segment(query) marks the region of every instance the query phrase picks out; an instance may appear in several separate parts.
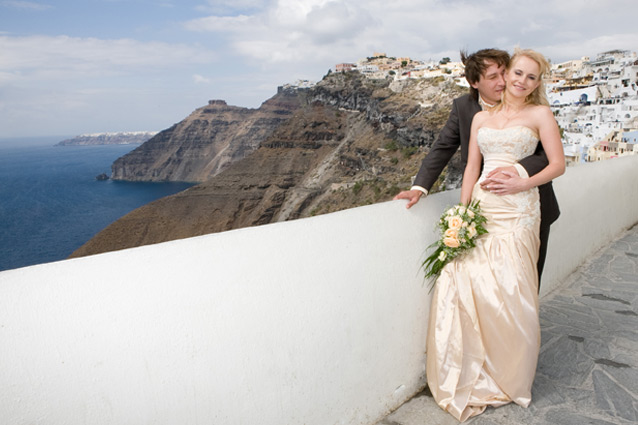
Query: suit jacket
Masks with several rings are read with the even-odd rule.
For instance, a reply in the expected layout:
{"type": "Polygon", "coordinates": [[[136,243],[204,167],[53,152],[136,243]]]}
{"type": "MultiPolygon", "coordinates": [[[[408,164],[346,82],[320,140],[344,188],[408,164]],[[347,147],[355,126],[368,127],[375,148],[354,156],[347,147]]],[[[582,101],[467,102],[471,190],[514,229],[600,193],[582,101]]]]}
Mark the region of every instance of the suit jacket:
{"type": "MultiPolygon", "coordinates": [[[[452,109],[447,122],[425,158],[415,179],[414,184],[423,187],[429,191],[438,178],[440,174],[456,151],[461,147],[461,157],[463,168],[467,162],[471,125],[474,115],[482,110],[477,100],[469,94],[457,98],[453,102],[452,109]]],[[[559,216],[560,212],[551,181],[539,187],[541,207],[541,228],[549,227],[559,216]]],[[[531,177],[543,169],[548,163],[547,157],[540,142],[534,154],[519,161],[531,177]]]]}

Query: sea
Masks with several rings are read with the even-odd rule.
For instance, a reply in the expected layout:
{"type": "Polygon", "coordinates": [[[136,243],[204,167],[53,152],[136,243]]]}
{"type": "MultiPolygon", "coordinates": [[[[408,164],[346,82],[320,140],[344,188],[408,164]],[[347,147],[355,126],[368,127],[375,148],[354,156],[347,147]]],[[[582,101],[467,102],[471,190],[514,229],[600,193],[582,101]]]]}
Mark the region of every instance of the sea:
{"type": "Polygon", "coordinates": [[[109,180],[99,181],[95,177],[103,173],[110,175],[110,167],[114,160],[134,149],[136,145],[54,146],[64,138],[56,137],[22,139],[0,139],[0,271],[62,260],[110,224],[129,212],[154,200],[185,190],[194,184],[177,182],[155,183],[126,182],[109,180]]]}

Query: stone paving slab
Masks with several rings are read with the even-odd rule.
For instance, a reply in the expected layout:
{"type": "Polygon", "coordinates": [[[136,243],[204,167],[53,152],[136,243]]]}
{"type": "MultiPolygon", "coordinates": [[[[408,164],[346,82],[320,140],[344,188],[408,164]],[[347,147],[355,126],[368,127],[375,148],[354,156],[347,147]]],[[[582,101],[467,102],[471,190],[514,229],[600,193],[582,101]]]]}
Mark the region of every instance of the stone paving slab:
{"type": "MultiPolygon", "coordinates": [[[[638,423],[638,224],[592,257],[570,276],[562,287],[543,297],[540,302],[541,346],[531,405],[527,409],[511,404],[498,408],[489,408],[482,414],[465,422],[472,425],[558,424],[563,425],[625,425],[638,423]]],[[[459,424],[456,420],[438,407],[426,389],[375,425],[423,425],[427,424],[446,425],[459,424]]]]}

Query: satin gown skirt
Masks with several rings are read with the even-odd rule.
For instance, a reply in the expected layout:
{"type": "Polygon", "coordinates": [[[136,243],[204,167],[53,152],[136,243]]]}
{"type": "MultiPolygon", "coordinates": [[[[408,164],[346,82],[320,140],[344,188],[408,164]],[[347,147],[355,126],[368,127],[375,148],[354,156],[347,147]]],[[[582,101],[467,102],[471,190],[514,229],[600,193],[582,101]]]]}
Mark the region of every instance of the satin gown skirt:
{"type": "MultiPolygon", "coordinates": [[[[537,189],[513,195],[499,196],[482,190],[477,182],[472,198],[481,200],[481,206],[488,220],[486,227],[489,233],[478,238],[476,248],[446,265],[436,283],[431,306],[427,344],[427,379],[430,390],[439,406],[461,421],[483,412],[486,406],[498,406],[511,402],[527,407],[531,400],[531,392],[540,346],[540,330],[538,314],[537,269],[539,242],[540,209],[537,189]]],[[[512,162],[512,158],[490,156],[490,168],[512,162]]]]}

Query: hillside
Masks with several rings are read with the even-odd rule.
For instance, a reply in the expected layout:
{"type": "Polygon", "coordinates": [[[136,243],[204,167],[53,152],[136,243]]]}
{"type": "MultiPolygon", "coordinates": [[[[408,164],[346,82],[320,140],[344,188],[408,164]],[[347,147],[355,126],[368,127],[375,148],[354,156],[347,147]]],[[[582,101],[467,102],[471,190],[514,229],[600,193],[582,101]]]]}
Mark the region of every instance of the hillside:
{"type": "Polygon", "coordinates": [[[224,100],[211,100],[208,105],[196,110],[183,120],[158,134],[136,149],[115,161],[112,166],[112,178],[116,180],[141,181],[179,181],[202,182],[216,175],[233,162],[243,158],[253,152],[265,138],[269,136],[277,127],[289,119],[303,101],[303,93],[291,89],[279,93],[264,103],[257,110],[227,105],[224,100]]]}
{"type": "MultiPolygon", "coordinates": [[[[251,154],[231,164],[217,175],[183,192],[154,202],[132,212],[105,229],[72,255],[79,256],[210,233],[315,215],[391,199],[399,190],[410,186],[410,178],[416,174],[424,153],[428,150],[448,116],[452,99],[463,93],[462,89],[445,80],[369,80],[357,73],[334,73],[327,76],[313,88],[304,91],[298,109],[259,144],[251,154]]],[[[452,167],[445,184],[455,187],[461,174],[452,167]]]]}

